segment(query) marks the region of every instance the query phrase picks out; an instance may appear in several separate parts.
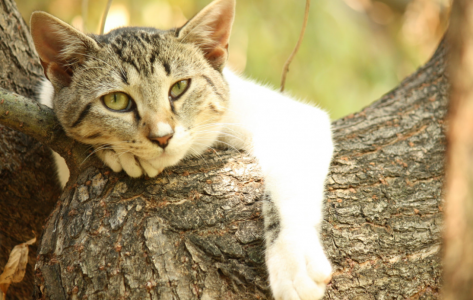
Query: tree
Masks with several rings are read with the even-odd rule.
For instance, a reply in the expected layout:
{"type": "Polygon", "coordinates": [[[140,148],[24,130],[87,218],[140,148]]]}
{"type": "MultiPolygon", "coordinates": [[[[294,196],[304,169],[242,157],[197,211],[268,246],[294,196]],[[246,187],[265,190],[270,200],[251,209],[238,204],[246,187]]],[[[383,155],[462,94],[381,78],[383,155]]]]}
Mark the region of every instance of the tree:
{"type": "MultiPolygon", "coordinates": [[[[245,154],[227,150],[216,153],[212,151],[167,170],[155,179],[132,179],[123,174],[113,173],[92,157],[84,163],[87,147],[71,142],[62,132],[50,110],[20,96],[2,90],[0,97],[5,100],[0,106],[0,122],[31,135],[65,155],[72,170],[72,178],[46,222],[37,253],[34,290],[36,299],[98,299],[102,297],[132,299],[270,299],[264,264],[262,202],[271,200],[263,195],[263,179],[254,160],[245,154]],[[39,113],[42,127],[35,126],[33,113],[39,113]]],[[[440,251],[443,203],[441,190],[444,176],[445,133],[444,122],[446,114],[449,84],[445,71],[446,46],[442,43],[429,62],[392,91],[362,111],[334,122],[333,127],[337,149],[328,179],[324,221],[322,234],[326,250],[336,270],[327,292],[326,299],[438,299],[441,272],[440,251]]],[[[29,40],[25,32],[22,47],[9,47],[32,52],[29,40]]],[[[51,212],[50,207],[36,206],[41,211],[36,220],[51,212]]],[[[10,0],[2,0],[3,6],[14,7],[10,0]]],[[[1,195],[0,202],[9,203],[9,197],[1,195]]],[[[43,168],[51,163],[47,160],[39,162],[43,168]]],[[[28,58],[36,71],[39,64],[28,58]]],[[[50,179],[37,185],[53,184],[50,179]]],[[[19,70],[18,74],[28,75],[27,71],[19,70]]],[[[29,176],[26,171],[20,178],[29,176]]]]}
{"type": "Polygon", "coordinates": [[[446,202],[443,259],[445,286],[443,295],[445,299],[465,300],[473,298],[473,260],[471,254],[473,250],[473,224],[472,168],[472,120],[473,106],[473,67],[470,62],[473,54],[472,42],[473,38],[472,24],[473,20],[473,6],[470,1],[458,0],[452,11],[452,19],[448,35],[451,48],[449,59],[449,74],[451,74],[451,93],[448,118],[449,129],[448,138],[446,189],[446,202]]]}
{"type": "MultiPolygon", "coordinates": [[[[0,274],[2,273],[10,252],[15,245],[22,243],[41,233],[44,221],[54,206],[60,194],[60,188],[53,178],[55,177],[50,151],[42,145],[29,136],[0,125],[0,274]]],[[[0,1],[0,87],[19,94],[30,97],[34,96],[34,89],[38,82],[42,73],[27,26],[17,10],[14,2],[10,0],[0,1]]],[[[10,286],[9,299],[26,299],[32,292],[36,246],[33,246],[29,256],[29,263],[27,267],[27,274],[23,282],[10,286]]],[[[1,105],[5,102],[0,100],[1,105]]]]}

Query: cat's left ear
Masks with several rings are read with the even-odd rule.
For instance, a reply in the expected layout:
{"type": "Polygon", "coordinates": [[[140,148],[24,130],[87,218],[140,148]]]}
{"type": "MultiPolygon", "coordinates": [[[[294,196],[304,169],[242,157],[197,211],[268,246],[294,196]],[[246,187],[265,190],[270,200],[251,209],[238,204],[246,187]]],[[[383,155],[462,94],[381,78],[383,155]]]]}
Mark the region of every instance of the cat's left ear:
{"type": "Polygon", "coordinates": [[[177,38],[183,42],[193,43],[200,47],[209,63],[216,69],[222,71],[228,55],[228,44],[235,13],[235,0],[215,0],[202,10],[177,31],[177,38]]]}

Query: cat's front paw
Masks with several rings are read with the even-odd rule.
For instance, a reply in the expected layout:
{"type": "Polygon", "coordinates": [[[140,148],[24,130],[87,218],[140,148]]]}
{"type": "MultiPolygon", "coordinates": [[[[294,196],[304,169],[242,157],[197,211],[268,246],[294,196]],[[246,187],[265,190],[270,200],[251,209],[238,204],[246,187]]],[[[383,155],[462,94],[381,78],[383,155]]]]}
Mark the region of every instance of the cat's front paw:
{"type": "Polygon", "coordinates": [[[322,299],[324,295],[326,285],[330,279],[332,269],[320,243],[315,229],[303,230],[281,231],[278,237],[266,250],[266,261],[269,273],[269,278],[271,289],[276,300],[315,300],[322,299]]]}
{"type": "Polygon", "coordinates": [[[154,167],[147,161],[136,157],[130,153],[123,153],[119,155],[114,151],[110,150],[103,150],[96,153],[102,161],[115,172],[119,172],[123,170],[131,177],[135,178],[144,175],[151,177],[157,176],[162,170],[154,167]]]}

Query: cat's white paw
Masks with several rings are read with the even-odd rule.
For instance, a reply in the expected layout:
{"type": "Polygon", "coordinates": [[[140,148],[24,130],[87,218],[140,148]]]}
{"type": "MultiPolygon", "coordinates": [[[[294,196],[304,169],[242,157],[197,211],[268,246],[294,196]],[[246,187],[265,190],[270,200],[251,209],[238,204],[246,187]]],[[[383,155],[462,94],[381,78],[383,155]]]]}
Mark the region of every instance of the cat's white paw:
{"type": "Polygon", "coordinates": [[[125,153],[118,155],[115,151],[107,150],[102,150],[96,152],[100,159],[109,167],[115,172],[119,172],[123,170],[131,177],[139,177],[144,174],[150,177],[156,177],[160,172],[161,174],[162,169],[158,169],[153,166],[147,161],[136,157],[130,153],[125,153]]]}
{"type": "Polygon", "coordinates": [[[117,154],[113,151],[109,150],[102,150],[96,152],[97,156],[109,167],[115,172],[119,172],[123,169],[117,154]]]}
{"type": "Polygon", "coordinates": [[[127,153],[123,153],[118,156],[119,158],[120,163],[123,168],[123,169],[130,177],[134,177],[135,178],[140,177],[143,173],[143,171],[140,165],[133,154],[126,152],[127,153]]]}
{"type": "Polygon", "coordinates": [[[145,174],[150,177],[156,177],[160,172],[161,174],[162,169],[158,169],[153,166],[147,161],[143,159],[139,159],[140,164],[143,169],[145,174]]]}
{"type": "Polygon", "coordinates": [[[276,300],[315,300],[322,299],[324,295],[326,284],[330,279],[332,269],[320,243],[315,229],[306,230],[284,230],[280,232],[278,238],[270,245],[266,251],[266,261],[269,273],[269,278],[271,289],[276,300]]]}

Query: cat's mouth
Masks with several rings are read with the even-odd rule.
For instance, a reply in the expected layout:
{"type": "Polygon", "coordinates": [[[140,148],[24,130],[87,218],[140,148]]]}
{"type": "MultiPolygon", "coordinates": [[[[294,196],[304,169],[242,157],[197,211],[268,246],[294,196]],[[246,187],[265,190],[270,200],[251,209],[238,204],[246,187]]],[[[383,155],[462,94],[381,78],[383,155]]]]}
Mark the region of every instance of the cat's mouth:
{"type": "Polygon", "coordinates": [[[158,160],[173,158],[175,155],[176,154],[172,151],[168,149],[163,149],[161,153],[156,156],[155,159],[160,159],[158,160]]]}
{"type": "Polygon", "coordinates": [[[163,150],[161,154],[156,157],[159,158],[166,158],[172,156],[167,152],[169,151],[163,150]]]}

